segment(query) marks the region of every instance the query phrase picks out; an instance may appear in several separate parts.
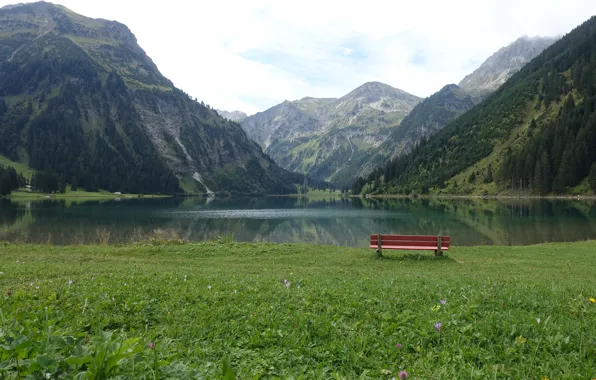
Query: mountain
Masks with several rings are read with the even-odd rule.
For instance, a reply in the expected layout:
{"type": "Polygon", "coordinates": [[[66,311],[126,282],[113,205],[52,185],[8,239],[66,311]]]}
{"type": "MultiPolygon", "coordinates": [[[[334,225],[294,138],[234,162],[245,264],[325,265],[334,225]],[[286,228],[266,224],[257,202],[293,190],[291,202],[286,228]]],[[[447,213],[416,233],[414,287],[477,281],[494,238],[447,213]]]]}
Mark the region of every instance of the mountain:
{"type": "Polygon", "coordinates": [[[420,192],[467,194],[570,194],[583,194],[596,192],[596,58],[596,16],[587,21],[550,46],[515,74],[493,94],[413,150],[411,154],[397,159],[376,170],[366,180],[360,179],[353,185],[353,191],[401,193],[420,192]]]}
{"type": "Polygon", "coordinates": [[[427,138],[437,132],[478,103],[485,97],[499,88],[503,83],[528,62],[556,40],[555,38],[537,37],[533,38],[523,37],[501,49],[490,57],[476,70],[461,81],[459,87],[455,85],[448,85],[419,104],[412,111],[402,122],[399,128],[394,129],[384,143],[377,148],[360,155],[354,159],[340,171],[335,174],[330,180],[341,186],[349,185],[359,177],[366,177],[378,166],[383,165],[386,161],[408,153],[423,139],[427,138]]]}
{"type": "Polygon", "coordinates": [[[462,80],[459,85],[463,90],[471,94],[483,97],[498,89],[503,84],[515,73],[545,49],[557,40],[557,38],[547,37],[529,37],[525,36],[518,39],[509,45],[500,49],[490,57],[477,69],[462,80]]]}
{"type": "Polygon", "coordinates": [[[221,110],[217,110],[217,113],[221,116],[229,120],[236,122],[240,122],[249,116],[245,113],[240,111],[234,111],[230,112],[221,110]]]}
{"type": "Polygon", "coordinates": [[[296,101],[286,101],[267,110],[244,119],[241,124],[249,137],[258,143],[274,161],[287,170],[305,173],[320,179],[329,179],[354,157],[381,144],[389,134],[421,99],[403,91],[379,82],[370,82],[364,84],[339,99],[307,97],[296,101]]]}
{"type": "Polygon", "coordinates": [[[0,8],[0,153],[14,161],[27,163],[32,168],[58,178],[59,182],[87,189],[142,193],[177,193],[181,187],[188,191],[210,192],[225,191],[248,193],[257,192],[294,192],[290,179],[297,177],[278,167],[265,155],[257,144],[249,140],[240,126],[219,116],[215,110],[193,100],[166,79],[138,44],[134,35],[126,26],[117,22],[83,17],[62,6],[39,2],[0,8]]]}
{"type": "Polygon", "coordinates": [[[351,184],[357,177],[365,177],[377,167],[389,160],[408,153],[421,141],[437,132],[450,122],[476,105],[474,99],[453,83],[444,87],[438,92],[425,99],[415,107],[402,121],[399,127],[392,130],[388,138],[379,146],[366,152],[362,155],[353,159],[351,163],[335,174],[332,180],[341,186],[351,184]]]}

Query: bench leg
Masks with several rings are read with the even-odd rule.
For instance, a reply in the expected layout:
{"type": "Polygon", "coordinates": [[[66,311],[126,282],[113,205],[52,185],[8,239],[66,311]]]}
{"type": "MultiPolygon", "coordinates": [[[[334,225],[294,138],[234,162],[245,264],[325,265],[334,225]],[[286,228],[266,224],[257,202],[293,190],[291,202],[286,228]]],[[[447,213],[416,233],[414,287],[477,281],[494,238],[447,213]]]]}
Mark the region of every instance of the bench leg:
{"type": "Polygon", "coordinates": [[[383,257],[382,252],[382,239],[381,234],[378,234],[377,241],[378,245],[377,254],[377,258],[381,258],[383,257]]]}

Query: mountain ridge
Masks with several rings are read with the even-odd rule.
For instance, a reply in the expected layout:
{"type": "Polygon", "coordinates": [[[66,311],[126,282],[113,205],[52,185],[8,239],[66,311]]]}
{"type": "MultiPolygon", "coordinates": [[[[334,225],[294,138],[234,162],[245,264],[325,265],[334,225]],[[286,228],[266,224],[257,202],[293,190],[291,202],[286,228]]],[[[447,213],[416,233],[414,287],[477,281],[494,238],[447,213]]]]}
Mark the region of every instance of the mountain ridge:
{"type": "Polygon", "coordinates": [[[358,151],[367,150],[382,143],[388,130],[396,126],[421,99],[404,91],[379,82],[367,82],[339,98],[323,98],[305,97],[299,100],[284,102],[244,119],[241,124],[249,137],[258,143],[279,165],[288,170],[306,173],[320,179],[329,179],[345,161],[349,161],[358,151]]]}
{"type": "Polygon", "coordinates": [[[547,37],[537,36],[533,37],[523,36],[506,46],[501,48],[484,61],[477,69],[463,78],[458,85],[465,91],[473,95],[481,96],[485,96],[495,91],[510,78],[513,74],[519,70],[532,59],[558,39],[560,37],[547,37]]]}

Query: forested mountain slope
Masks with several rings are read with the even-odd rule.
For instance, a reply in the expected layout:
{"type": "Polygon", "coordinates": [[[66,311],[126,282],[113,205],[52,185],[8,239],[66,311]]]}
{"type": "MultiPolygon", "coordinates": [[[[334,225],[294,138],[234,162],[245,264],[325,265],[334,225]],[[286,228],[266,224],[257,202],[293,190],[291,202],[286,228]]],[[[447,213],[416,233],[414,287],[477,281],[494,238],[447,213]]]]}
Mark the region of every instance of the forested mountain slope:
{"type": "Polygon", "coordinates": [[[90,190],[104,189],[114,191],[141,193],[178,193],[182,185],[188,191],[283,192],[293,192],[292,175],[278,167],[265,155],[257,144],[249,140],[238,124],[222,118],[213,110],[174,87],[138,45],[135,37],[126,26],[117,22],[88,18],[77,14],[61,6],[41,2],[0,8],[0,153],[14,161],[27,163],[32,168],[58,177],[61,183],[67,183],[90,190]]]}
{"type": "Polygon", "coordinates": [[[542,194],[550,193],[589,192],[588,187],[596,188],[596,111],[596,17],[593,17],[548,48],[524,67],[487,99],[460,117],[427,141],[423,141],[411,154],[392,161],[369,176],[367,180],[359,180],[353,187],[354,192],[366,191],[395,193],[428,192],[472,193],[480,191],[488,193],[520,191],[542,194]]]}

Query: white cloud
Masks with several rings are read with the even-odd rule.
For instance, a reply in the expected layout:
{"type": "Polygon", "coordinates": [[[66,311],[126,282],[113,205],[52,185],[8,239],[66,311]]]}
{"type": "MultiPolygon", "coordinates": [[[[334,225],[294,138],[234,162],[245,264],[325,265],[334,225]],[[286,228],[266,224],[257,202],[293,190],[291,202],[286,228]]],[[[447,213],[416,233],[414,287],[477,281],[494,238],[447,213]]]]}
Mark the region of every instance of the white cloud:
{"type": "MultiPolygon", "coordinates": [[[[306,96],[339,97],[366,81],[381,81],[419,96],[428,96],[446,84],[458,82],[495,51],[523,35],[551,36],[564,34],[596,13],[596,2],[592,0],[567,0],[563,6],[558,0],[445,0],[408,2],[391,0],[344,1],[306,0],[297,1],[275,0],[161,1],[103,0],[55,0],[71,9],[86,16],[117,20],[129,26],[142,46],[164,74],[183,90],[217,108],[244,111],[250,113],[265,109],[287,99],[292,100],[306,96]]],[[[0,6],[11,2],[0,0],[0,6]]]]}

